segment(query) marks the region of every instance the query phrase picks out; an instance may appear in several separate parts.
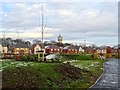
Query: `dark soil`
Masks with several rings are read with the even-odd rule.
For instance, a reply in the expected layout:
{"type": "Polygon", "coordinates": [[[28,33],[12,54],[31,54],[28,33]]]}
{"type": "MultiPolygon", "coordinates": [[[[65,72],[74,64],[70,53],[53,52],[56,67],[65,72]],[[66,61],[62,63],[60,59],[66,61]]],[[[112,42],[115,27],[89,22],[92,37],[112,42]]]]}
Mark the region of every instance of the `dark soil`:
{"type": "Polygon", "coordinates": [[[63,64],[59,65],[54,69],[65,77],[63,78],[69,79],[73,80],[80,79],[80,75],[81,75],[80,69],[75,67],[68,64],[63,64]],[[67,77],[68,78],[66,78],[66,77],[67,77]]]}

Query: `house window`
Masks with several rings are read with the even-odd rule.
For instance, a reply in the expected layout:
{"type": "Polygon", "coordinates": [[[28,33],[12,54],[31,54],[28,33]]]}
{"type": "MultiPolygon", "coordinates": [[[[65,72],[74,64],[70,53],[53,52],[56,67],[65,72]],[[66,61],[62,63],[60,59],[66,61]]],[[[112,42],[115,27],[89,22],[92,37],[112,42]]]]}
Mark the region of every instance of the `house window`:
{"type": "Polygon", "coordinates": [[[50,50],[53,51],[53,49],[50,50]]]}
{"type": "Polygon", "coordinates": [[[59,49],[58,50],[59,52],[59,49]]]}
{"type": "Polygon", "coordinates": [[[57,50],[55,49],[54,49],[55,51],[57,50]]]}
{"type": "Polygon", "coordinates": [[[69,51],[71,51],[70,48],[69,51]]]}

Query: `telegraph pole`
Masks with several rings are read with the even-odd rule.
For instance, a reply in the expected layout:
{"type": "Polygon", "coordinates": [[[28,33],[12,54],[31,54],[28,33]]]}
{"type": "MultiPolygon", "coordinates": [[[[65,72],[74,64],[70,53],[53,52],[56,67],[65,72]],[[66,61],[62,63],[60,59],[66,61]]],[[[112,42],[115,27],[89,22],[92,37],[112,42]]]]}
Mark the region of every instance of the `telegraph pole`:
{"type": "MultiPolygon", "coordinates": [[[[5,43],[5,37],[6,33],[5,35],[6,31],[5,33],[5,27],[3,33],[3,37],[2,44],[3,44],[4,41],[5,43]]],[[[3,50],[3,57],[2,55],[3,59],[5,55],[5,51],[3,46],[2,46],[3,50]]]]}
{"type": "Polygon", "coordinates": [[[42,61],[44,61],[44,41],[43,43],[44,37],[44,17],[43,10],[43,6],[41,4],[41,8],[42,20],[42,27],[41,25],[42,33],[42,61]]]}
{"type": "Polygon", "coordinates": [[[42,54],[42,61],[44,61],[44,41],[43,43],[44,37],[44,17],[43,10],[43,6],[41,4],[41,39],[42,43],[41,47],[41,51],[38,51],[38,60],[39,62],[41,58],[40,54],[42,54]]]}
{"type": "Polygon", "coordinates": [[[43,37],[44,31],[44,17],[43,10],[43,6],[41,4],[41,10],[42,20],[41,25],[42,23],[41,27],[42,33],[42,43],[43,45],[43,41],[44,35],[43,37]]]}

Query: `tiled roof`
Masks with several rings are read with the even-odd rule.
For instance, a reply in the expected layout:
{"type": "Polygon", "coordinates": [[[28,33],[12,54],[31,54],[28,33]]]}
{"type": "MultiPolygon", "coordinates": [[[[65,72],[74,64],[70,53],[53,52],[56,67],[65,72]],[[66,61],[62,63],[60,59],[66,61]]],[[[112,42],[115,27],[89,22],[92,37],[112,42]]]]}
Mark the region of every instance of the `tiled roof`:
{"type": "Polygon", "coordinates": [[[21,43],[17,43],[15,46],[15,48],[29,48],[29,46],[27,44],[23,43],[19,42],[21,43]]]}
{"type": "Polygon", "coordinates": [[[50,45],[45,48],[49,49],[61,49],[59,46],[55,45],[50,45]]]}
{"type": "Polygon", "coordinates": [[[32,48],[34,48],[38,45],[42,48],[44,48],[44,45],[40,44],[34,44],[33,43],[32,48]]]}
{"type": "Polygon", "coordinates": [[[71,45],[67,46],[62,49],[77,49],[75,46],[71,45]]]}

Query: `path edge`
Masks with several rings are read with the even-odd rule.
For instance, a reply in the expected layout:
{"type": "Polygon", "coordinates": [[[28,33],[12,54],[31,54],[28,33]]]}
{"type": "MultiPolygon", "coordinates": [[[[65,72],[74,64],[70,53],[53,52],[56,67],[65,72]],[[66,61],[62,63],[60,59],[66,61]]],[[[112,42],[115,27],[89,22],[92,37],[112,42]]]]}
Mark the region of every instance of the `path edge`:
{"type": "Polygon", "coordinates": [[[104,74],[105,72],[105,63],[107,62],[104,62],[103,65],[103,69],[102,73],[99,77],[95,82],[95,83],[90,86],[89,89],[93,88],[101,78],[104,74]]]}

